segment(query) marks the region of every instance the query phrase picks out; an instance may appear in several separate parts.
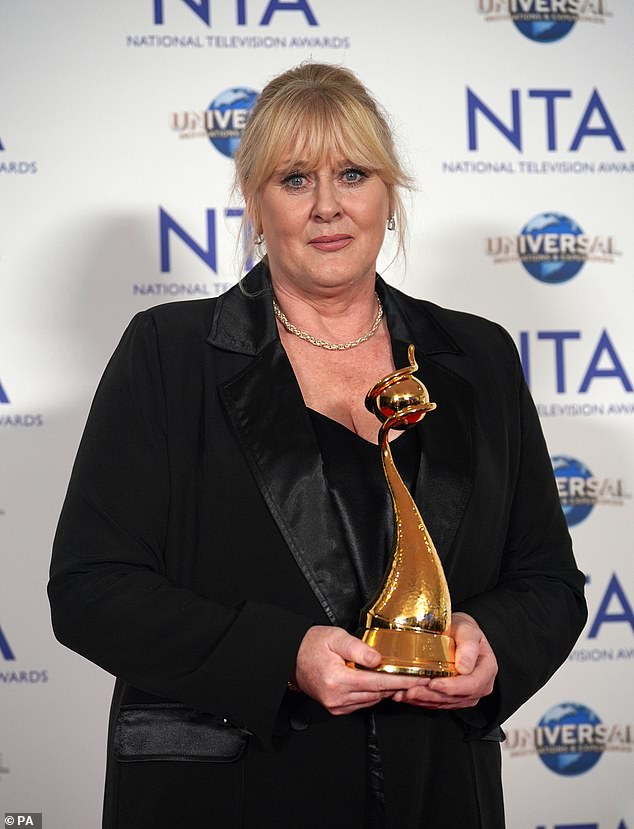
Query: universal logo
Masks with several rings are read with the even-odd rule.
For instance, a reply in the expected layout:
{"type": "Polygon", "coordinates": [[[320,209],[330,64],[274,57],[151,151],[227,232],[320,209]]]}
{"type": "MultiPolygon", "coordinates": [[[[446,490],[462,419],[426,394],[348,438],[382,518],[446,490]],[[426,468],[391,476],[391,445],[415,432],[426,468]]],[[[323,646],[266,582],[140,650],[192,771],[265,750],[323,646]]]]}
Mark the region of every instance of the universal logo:
{"type": "Polygon", "coordinates": [[[535,728],[522,728],[506,729],[506,741],[502,744],[505,751],[513,758],[538,755],[543,764],[552,772],[566,776],[575,776],[586,772],[595,766],[606,751],[631,752],[634,739],[634,727],[630,724],[606,724],[587,706],[574,702],[564,702],[554,706],[546,712],[535,728]]]}
{"type": "Polygon", "coordinates": [[[528,221],[518,235],[489,236],[485,240],[485,251],[495,264],[503,264],[520,261],[527,272],[538,281],[548,284],[557,284],[565,282],[576,276],[586,262],[608,263],[612,264],[620,253],[614,236],[585,233],[576,221],[561,213],[549,211],[537,215],[528,221]]]}
{"type": "Polygon", "coordinates": [[[631,497],[622,479],[603,478],[595,477],[585,464],[570,456],[558,455],[551,458],[561,504],[568,526],[575,526],[587,518],[596,505],[623,506],[625,500],[631,497]]]}
{"type": "Polygon", "coordinates": [[[612,16],[607,7],[607,0],[478,0],[478,11],[487,22],[512,21],[516,29],[527,38],[536,43],[553,43],[566,36],[578,22],[605,23],[606,19],[612,16]]]}
{"type": "Polygon", "coordinates": [[[233,157],[239,146],[242,134],[251,111],[259,94],[250,88],[242,87],[233,87],[223,91],[213,99],[206,110],[174,112],[170,114],[170,126],[182,139],[199,138],[207,138],[218,151],[229,158],[233,157]]]}

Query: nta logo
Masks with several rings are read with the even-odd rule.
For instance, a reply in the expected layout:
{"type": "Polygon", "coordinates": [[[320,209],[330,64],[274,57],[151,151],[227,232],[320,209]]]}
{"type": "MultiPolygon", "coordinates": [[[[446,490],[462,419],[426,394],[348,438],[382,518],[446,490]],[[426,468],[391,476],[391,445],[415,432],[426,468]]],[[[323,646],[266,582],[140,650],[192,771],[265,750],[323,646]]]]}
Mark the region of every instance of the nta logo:
{"type": "Polygon", "coordinates": [[[10,661],[15,660],[15,656],[1,628],[0,629],[0,652],[5,660],[10,661]]]}
{"type": "MultiPolygon", "coordinates": [[[[468,149],[472,151],[478,150],[478,115],[484,118],[509,142],[521,153],[523,145],[522,122],[521,102],[519,89],[510,89],[511,115],[510,124],[505,123],[474,91],[467,87],[467,115],[468,149]]],[[[616,151],[624,151],[625,148],[606,106],[597,89],[593,89],[568,148],[572,152],[578,151],[583,141],[590,137],[608,138],[616,151]]],[[[548,151],[558,151],[557,109],[559,99],[572,99],[572,90],[560,88],[556,89],[541,88],[527,90],[528,99],[543,100],[547,147],[548,151]]],[[[538,134],[542,131],[535,126],[531,126],[531,133],[538,134]]],[[[532,117],[536,107],[530,105],[529,112],[532,117]]]]}
{"type": "MultiPolygon", "coordinates": [[[[8,666],[0,671],[0,685],[19,684],[34,684],[39,683],[43,684],[49,681],[48,669],[15,670],[13,666],[8,666]]],[[[14,653],[6,637],[0,627],[0,653],[6,662],[12,662],[16,660],[14,653]]]]}
{"type": "MultiPolygon", "coordinates": [[[[519,335],[519,346],[524,375],[529,386],[531,385],[531,374],[532,354],[536,347],[536,342],[551,342],[554,359],[554,382],[556,394],[567,394],[570,379],[568,370],[569,354],[565,344],[582,340],[582,332],[578,330],[539,330],[533,336],[527,331],[521,331],[519,335]]],[[[588,365],[576,390],[580,394],[586,394],[597,379],[618,380],[624,392],[632,393],[634,389],[625,366],[607,329],[603,329],[589,359],[588,365]]]]}
{"type": "MultiPolygon", "coordinates": [[[[596,639],[600,633],[602,628],[606,624],[622,624],[629,625],[632,634],[634,634],[634,609],[616,573],[612,573],[593,620],[589,627],[587,639],[596,639]]],[[[587,575],[586,583],[591,584],[591,578],[587,575]]]]}
{"type": "Polygon", "coordinates": [[[191,253],[212,272],[211,279],[215,280],[210,285],[204,280],[195,283],[171,282],[137,283],[133,284],[133,293],[140,295],[180,296],[191,295],[217,295],[229,289],[236,282],[232,272],[231,278],[220,276],[221,281],[216,281],[221,270],[219,262],[217,221],[219,217],[226,226],[230,223],[242,229],[241,240],[245,255],[245,269],[250,269],[254,263],[247,254],[250,244],[252,229],[248,223],[242,223],[244,209],[237,207],[227,207],[221,210],[212,208],[206,209],[202,225],[206,230],[206,241],[197,241],[188,229],[163,208],[159,206],[159,257],[161,273],[166,274],[180,271],[185,268],[189,271],[190,267],[182,258],[183,252],[187,258],[191,253]]]}
{"type": "Polygon", "coordinates": [[[579,640],[578,645],[567,657],[570,662],[594,664],[600,662],[621,662],[634,660],[634,607],[628,596],[625,586],[614,571],[609,577],[606,587],[597,585],[598,579],[586,574],[586,584],[592,586],[588,596],[594,598],[596,585],[600,598],[596,610],[591,613],[583,642],[579,640]]]}
{"type": "MultiPolygon", "coordinates": [[[[167,211],[159,207],[160,263],[160,268],[162,273],[171,272],[171,260],[170,233],[174,235],[215,273],[218,273],[217,250],[216,210],[212,208],[206,210],[206,226],[207,234],[206,248],[199,244],[192,237],[167,211]]],[[[243,208],[225,208],[223,212],[224,218],[241,221],[243,214],[243,208]]],[[[246,249],[250,228],[244,228],[246,234],[243,240],[246,249]]],[[[246,261],[246,268],[252,267],[252,261],[246,261]]]]}
{"type": "MultiPolygon", "coordinates": [[[[307,0],[268,0],[267,4],[259,21],[259,26],[269,26],[276,12],[298,12],[302,13],[307,24],[311,26],[319,25],[317,20],[307,0]]],[[[211,0],[181,0],[206,26],[211,27],[212,23],[211,16],[211,0]]],[[[235,12],[235,22],[239,27],[248,25],[248,13],[253,4],[251,0],[234,0],[235,12]]],[[[165,0],[154,0],[154,24],[161,25],[165,23],[165,0]]]]}
{"type": "Polygon", "coordinates": [[[586,261],[605,262],[612,263],[617,254],[615,237],[584,233],[578,223],[562,213],[549,211],[537,215],[528,221],[517,236],[491,236],[486,239],[486,252],[496,264],[519,260],[530,275],[545,284],[558,284],[568,281],[578,274],[586,261]]]}

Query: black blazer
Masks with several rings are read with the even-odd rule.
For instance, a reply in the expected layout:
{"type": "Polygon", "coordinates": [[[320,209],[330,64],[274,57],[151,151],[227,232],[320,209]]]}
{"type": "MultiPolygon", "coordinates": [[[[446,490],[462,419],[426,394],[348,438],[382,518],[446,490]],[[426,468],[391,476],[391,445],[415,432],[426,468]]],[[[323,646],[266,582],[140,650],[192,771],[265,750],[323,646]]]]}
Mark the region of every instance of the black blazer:
{"type": "MultiPolygon", "coordinates": [[[[260,264],[246,279],[248,297],[237,287],[217,299],[167,304],[138,314],[127,329],[99,386],[77,457],[56,536],[49,589],[55,633],[62,642],[118,677],[112,706],[104,826],[131,829],[206,825],[224,827],[362,827],[366,764],[364,713],[334,718],[309,697],[286,690],[299,644],[311,624],[336,624],[354,630],[362,602],[323,475],[320,455],[294,374],[277,335],[265,270],[260,264]]],[[[405,365],[407,344],[415,343],[420,376],[439,408],[419,427],[422,450],[416,500],[442,559],[455,608],[475,616],[497,655],[500,669],[494,692],[475,709],[455,715],[385,701],[374,709],[384,765],[388,826],[458,829],[503,827],[498,726],[549,678],[566,656],[584,624],[583,577],[576,568],[540,426],[510,337],[498,325],[407,297],[378,279],[397,366],[405,365]]]]}

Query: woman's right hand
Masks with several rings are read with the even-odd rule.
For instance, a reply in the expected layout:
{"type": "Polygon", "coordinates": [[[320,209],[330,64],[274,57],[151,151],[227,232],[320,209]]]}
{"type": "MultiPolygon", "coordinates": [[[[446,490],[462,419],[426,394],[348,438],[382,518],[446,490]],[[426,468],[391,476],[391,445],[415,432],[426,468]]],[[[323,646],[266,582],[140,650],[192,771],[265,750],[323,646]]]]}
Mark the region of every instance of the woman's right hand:
{"type": "Polygon", "coordinates": [[[354,669],[345,664],[348,660],[369,668],[376,668],[381,662],[381,654],[341,628],[328,626],[313,626],[307,631],[299,647],[293,681],[302,691],[319,702],[333,715],[341,715],[372,706],[383,699],[391,697],[399,690],[406,690],[415,686],[428,684],[429,679],[354,669]]]}

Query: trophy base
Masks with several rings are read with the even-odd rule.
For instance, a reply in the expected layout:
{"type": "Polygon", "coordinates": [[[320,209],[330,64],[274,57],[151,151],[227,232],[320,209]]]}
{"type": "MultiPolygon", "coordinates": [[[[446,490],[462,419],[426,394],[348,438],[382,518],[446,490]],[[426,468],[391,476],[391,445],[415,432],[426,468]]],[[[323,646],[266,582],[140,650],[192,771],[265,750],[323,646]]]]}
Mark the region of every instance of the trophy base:
{"type": "Polygon", "coordinates": [[[364,642],[378,651],[382,657],[381,665],[374,669],[369,669],[365,666],[353,663],[356,668],[396,674],[403,674],[427,677],[447,677],[456,675],[454,660],[455,643],[453,639],[445,634],[423,631],[372,627],[358,632],[358,636],[364,642]]]}

